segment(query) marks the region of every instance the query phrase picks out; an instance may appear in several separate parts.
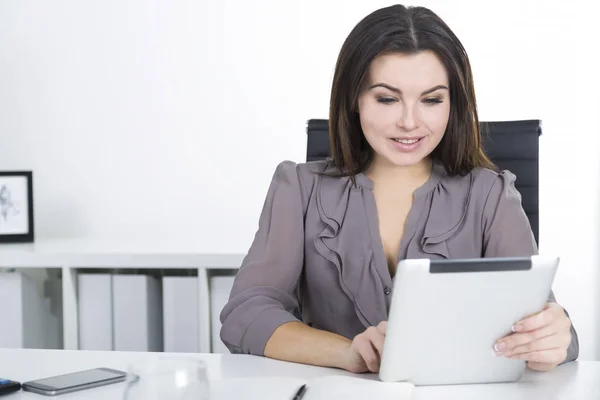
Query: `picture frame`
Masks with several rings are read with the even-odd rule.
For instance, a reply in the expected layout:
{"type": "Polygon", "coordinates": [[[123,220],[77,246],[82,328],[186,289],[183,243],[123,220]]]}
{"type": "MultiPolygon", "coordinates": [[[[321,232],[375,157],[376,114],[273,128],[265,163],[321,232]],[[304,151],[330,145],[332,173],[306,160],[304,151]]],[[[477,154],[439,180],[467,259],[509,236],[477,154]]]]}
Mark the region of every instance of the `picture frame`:
{"type": "Polygon", "coordinates": [[[0,171],[0,243],[25,243],[34,241],[34,223],[33,200],[33,175],[32,171],[0,171]]]}

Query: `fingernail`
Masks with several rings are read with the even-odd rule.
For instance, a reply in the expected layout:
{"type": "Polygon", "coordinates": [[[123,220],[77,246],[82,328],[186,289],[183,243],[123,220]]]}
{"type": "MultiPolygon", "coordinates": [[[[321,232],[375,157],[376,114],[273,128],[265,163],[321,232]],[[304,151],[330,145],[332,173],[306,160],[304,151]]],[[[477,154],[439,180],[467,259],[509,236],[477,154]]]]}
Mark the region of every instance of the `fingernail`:
{"type": "Polygon", "coordinates": [[[516,324],[512,326],[512,331],[514,332],[518,332],[522,331],[523,327],[520,324],[516,324]]]}
{"type": "Polygon", "coordinates": [[[494,350],[498,352],[499,352],[505,349],[506,348],[506,344],[503,342],[499,342],[494,345],[494,350]]]}

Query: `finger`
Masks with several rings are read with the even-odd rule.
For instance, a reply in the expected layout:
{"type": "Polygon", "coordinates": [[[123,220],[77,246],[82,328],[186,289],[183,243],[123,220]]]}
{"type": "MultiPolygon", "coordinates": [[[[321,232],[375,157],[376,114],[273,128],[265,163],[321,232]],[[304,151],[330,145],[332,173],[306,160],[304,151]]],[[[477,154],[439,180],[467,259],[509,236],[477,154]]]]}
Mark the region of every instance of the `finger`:
{"type": "Polygon", "coordinates": [[[549,371],[556,367],[558,364],[539,363],[537,362],[528,362],[527,365],[529,368],[536,371],[545,372],[549,371]]]}
{"type": "Polygon", "coordinates": [[[387,327],[387,321],[381,321],[377,326],[378,331],[383,335],[386,335],[387,327]]]}
{"type": "Polygon", "coordinates": [[[380,361],[383,355],[383,349],[385,337],[381,332],[379,328],[379,327],[376,329],[368,331],[368,336],[373,346],[377,352],[380,361]]]}
{"type": "Polygon", "coordinates": [[[566,346],[564,336],[566,335],[553,334],[555,335],[548,336],[516,347],[510,350],[499,353],[498,355],[502,355],[508,357],[515,355],[545,350],[558,349],[566,346]]]}
{"type": "Polygon", "coordinates": [[[547,309],[554,310],[559,312],[564,313],[564,308],[557,303],[555,302],[548,302],[547,304],[546,302],[545,309],[547,309]]]}
{"type": "Polygon", "coordinates": [[[371,343],[371,344],[376,351],[380,360],[383,353],[384,335],[380,331],[379,325],[378,327],[371,327],[366,330],[364,334],[371,343]]]}
{"type": "Polygon", "coordinates": [[[542,328],[549,325],[553,323],[555,319],[555,312],[552,308],[548,308],[538,313],[521,320],[514,325],[513,324],[512,331],[515,332],[526,332],[531,331],[542,328]]]}
{"type": "Polygon", "coordinates": [[[505,337],[496,342],[494,346],[494,351],[499,352],[504,352],[509,351],[519,346],[522,346],[543,338],[556,334],[557,330],[554,326],[550,325],[537,330],[531,331],[532,332],[515,333],[505,337]]]}
{"type": "Polygon", "coordinates": [[[374,372],[378,372],[380,362],[376,351],[372,345],[371,342],[366,335],[363,335],[355,341],[356,350],[360,355],[363,359],[369,371],[374,372]]]}
{"type": "Polygon", "coordinates": [[[551,349],[531,352],[527,353],[519,354],[514,355],[508,358],[515,360],[524,360],[530,362],[549,364],[553,365],[557,365],[566,359],[566,349],[551,349]]]}

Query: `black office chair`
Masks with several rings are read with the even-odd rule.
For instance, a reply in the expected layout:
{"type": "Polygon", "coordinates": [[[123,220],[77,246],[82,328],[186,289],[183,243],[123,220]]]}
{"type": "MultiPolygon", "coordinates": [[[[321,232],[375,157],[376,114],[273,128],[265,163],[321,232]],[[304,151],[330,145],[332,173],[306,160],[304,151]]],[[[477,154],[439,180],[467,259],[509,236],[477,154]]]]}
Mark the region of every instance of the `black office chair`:
{"type": "MultiPolygon", "coordinates": [[[[490,159],[502,170],[506,169],[511,171],[517,178],[515,185],[522,197],[522,204],[530,223],[536,242],[539,243],[539,204],[538,200],[539,174],[538,162],[539,158],[539,137],[541,133],[541,122],[537,120],[522,120],[520,121],[482,122],[480,123],[483,134],[483,146],[490,159]]],[[[328,119],[312,119],[308,121],[307,128],[308,139],[307,144],[307,161],[321,160],[330,156],[330,147],[328,133],[328,119]]]]}

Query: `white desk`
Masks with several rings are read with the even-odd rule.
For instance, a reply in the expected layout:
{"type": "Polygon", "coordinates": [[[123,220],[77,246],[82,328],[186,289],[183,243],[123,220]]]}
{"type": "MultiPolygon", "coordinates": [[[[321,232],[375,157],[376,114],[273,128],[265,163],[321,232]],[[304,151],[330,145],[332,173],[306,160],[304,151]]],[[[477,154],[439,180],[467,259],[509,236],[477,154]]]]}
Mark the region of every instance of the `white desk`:
{"type": "MultiPolygon", "coordinates": [[[[539,373],[528,371],[520,382],[505,384],[467,385],[428,387],[417,387],[415,400],[476,400],[559,400],[600,399],[600,362],[574,362],[560,367],[550,373],[539,373]]],[[[109,367],[125,370],[131,361],[146,357],[157,357],[157,353],[94,352],[59,350],[0,350],[0,377],[22,382],[95,367],[109,367]]],[[[210,380],[240,377],[267,376],[282,376],[309,379],[327,375],[352,375],[344,371],[282,362],[253,356],[237,355],[200,354],[191,356],[204,360],[208,364],[210,380]]],[[[122,383],[59,396],[61,400],[85,400],[121,399],[123,388],[122,383]]],[[[2,398],[8,400],[42,400],[46,397],[26,392],[19,392],[2,398]]],[[[366,379],[375,379],[375,375],[359,375],[366,379]]]]}

